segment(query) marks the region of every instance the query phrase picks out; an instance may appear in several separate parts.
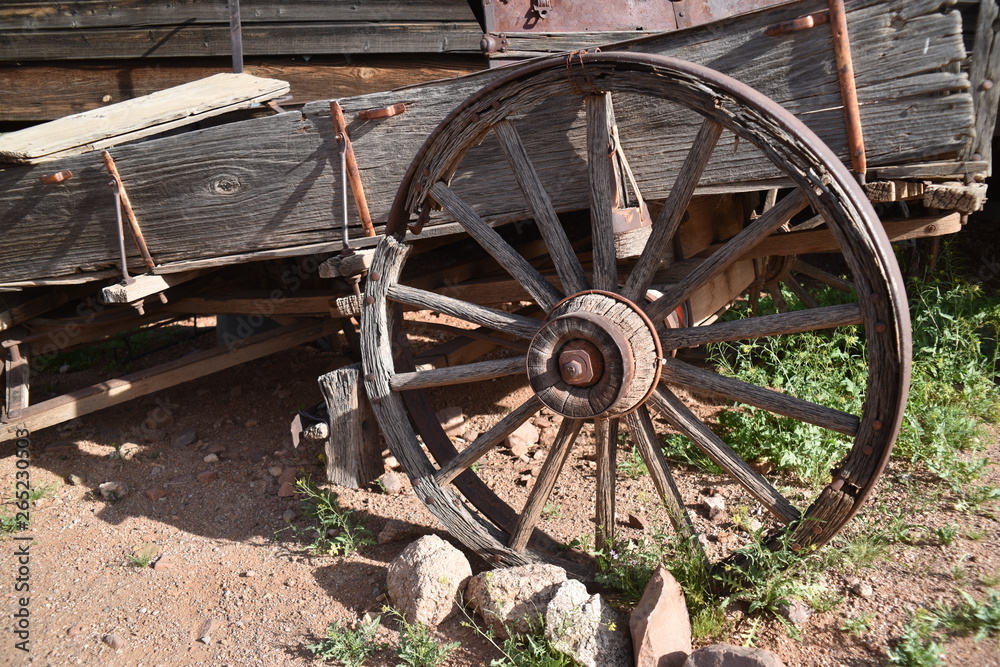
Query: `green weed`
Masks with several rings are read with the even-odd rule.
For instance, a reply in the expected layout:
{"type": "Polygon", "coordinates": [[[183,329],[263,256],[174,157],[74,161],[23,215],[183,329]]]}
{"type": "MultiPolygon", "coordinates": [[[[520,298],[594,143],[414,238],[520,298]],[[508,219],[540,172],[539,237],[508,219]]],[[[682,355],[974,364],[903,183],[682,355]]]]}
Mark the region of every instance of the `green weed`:
{"type": "Polygon", "coordinates": [[[343,628],[336,621],[328,626],[326,638],[305,647],[316,656],[324,660],[336,660],[346,667],[360,667],[369,656],[386,646],[374,640],[380,623],[380,616],[360,621],[356,629],[343,628]]]}
{"type": "Polygon", "coordinates": [[[889,664],[907,667],[927,667],[944,664],[943,640],[948,636],[971,636],[977,641],[1000,634],[1000,591],[992,591],[985,600],[977,600],[964,591],[958,591],[963,599],[954,605],[939,604],[930,610],[920,610],[909,619],[898,642],[888,649],[889,664]]]}
{"type": "Polygon", "coordinates": [[[470,617],[463,606],[462,611],[466,618],[462,623],[488,642],[500,653],[502,657],[490,660],[489,667],[572,667],[575,663],[570,658],[553,647],[540,628],[542,624],[537,624],[538,630],[528,634],[517,633],[512,627],[506,627],[508,637],[500,642],[492,628],[483,629],[470,617]]]}
{"type": "Polygon", "coordinates": [[[872,626],[873,614],[864,614],[856,618],[847,618],[841,623],[840,630],[858,638],[862,637],[870,632],[872,626]]]}
{"type": "Polygon", "coordinates": [[[549,502],[544,505],[542,512],[542,516],[545,520],[549,520],[562,517],[562,508],[557,504],[549,502]]]}
{"type": "Polygon", "coordinates": [[[144,544],[133,553],[127,556],[130,564],[137,569],[149,567],[155,559],[157,555],[157,549],[155,545],[149,544],[144,544]]]}
{"type": "Polygon", "coordinates": [[[937,528],[933,531],[939,543],[944,546],[949,546],[953,544],[959,533],[959,525],[952,523],[937,528]]]}
{"type": "Polygon", "coordinates": [[[459,642],[440,643],[431,635],[430,631],[426,625],[418,621],[409,624],[404,615],[397,610],[387,607],[382,610],[396,617],[400,625],[400,637],[397,649],[397,656],[402,662],[396,667],[435,667],[445,661],[451,652],[460,646],[459,642]]]}
{"type": "MultiPolygon", "coordinates": [[[[362,546],[376,543],[370,531],[365,528],[361,518],[355,516],[355,511],[340,506],[338,496],[329,490],[321,489],[308,477],[296,481],[296,489],[301,495],[301,506],[303,515],[312,520],[318,534],[308,548],[311,552],[328,555],[347,555],[355,552],[362,546]]],[[[295,527],[288,527],[298,534],[299,530],[295,527]]]]}
{"type": "Polygon", "coordinates": [[[627,456],[619,456],[617,468],[618,473],[626,477],[633,479],[637,479],[648,475],[648,469],[637,448],[633,448],[629,451],[627,456]]]}

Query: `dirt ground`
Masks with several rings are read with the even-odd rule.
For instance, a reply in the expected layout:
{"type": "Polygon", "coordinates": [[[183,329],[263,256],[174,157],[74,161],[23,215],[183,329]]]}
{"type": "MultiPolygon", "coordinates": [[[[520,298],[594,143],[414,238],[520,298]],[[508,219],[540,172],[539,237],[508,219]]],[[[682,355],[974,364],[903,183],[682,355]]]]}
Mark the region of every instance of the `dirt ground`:
{"type": "MultiPolygon", "coordinates": [[[[405,540],[364,547],[349,557],[309,556],[286,528],[286,512],[300,510],[296,498],[279,497],[277,473],[291,469],[322,481],[321,444],[310,440],[293,450],[288,427],[295,410],[320,400],[315,377],[349,361],[339,352],[304,346],[30,435],[30,485],[51,490],[31,508],[30,529],[0,540],[0,579],[4,582],[1,665],[322,665],[305,647],[324,635],[329,622],[348,624],[383,605],[387,564],[409,543],[405,540]],[[15,593],[22,544],[28,549],[29,614],[30,652],[19,651],[9,625],[25,593],[15,593]],[[129,490],[117,503],[102,499],[96,488],[103,482],[122,482],[129,490]],[[155,553],[156,567],[136,567],[129,556],[155,553]],[[162,486],[169,494],[154,502],[144,492],[162,486]],[[121,640],[116,650],[102,640],[111,633],[121,640]],[[174,443],[189,431],[195,436],[189,445],[174,443]]],[[[840,602],[799,626],[801,637],[795,640],[774,620],[734,625],[731,643],[749,642],[774,651],[789,665],[880,665],[886,662],[886,648],[899,636],[908,613],[939,601],[955,602],[961,589],[981,598],[1000,575],[1000,527],[997,504],[961,511],[944,488],[921,482],[890,466],[871,507],[884,506],[930,529],[956,524],[956,538],[947,546],[931,539],[893,545],[885,558],[850,572],[830,570],[825,583],[840,602]],[[870,632],[857,638],[839,629],[847,620],[869,619],[870,632]],[[871,585],[871,594],[863,597],[850,591],[860,583],[871,585]]],[[[446,537],[408,488],[393,497],[374,486],[363,490],[336,489],[344,506],[356,510],[376,536],[388,520],[402,520],[446,537]]],[[[563,539],[594,532],[587,512],[594,474],[585,458],[567,468],[554,497],[547,527],[563,539]]],[[[524,388],[497,380],[479,395],[459,392],[438,397],[439,407],[457,403],[469,417],[515,406],[524,388]]],[[[458,617],[438,627],[440,638],[461,643],[448,665],[486,665],[500,655],[458,617]]],[[[511,498],[526,497],[523,473],[532,466],[498,449],[479,471],[504,487],[511,498]]],[[[1000,650],[995,639],[947,641],[948,663],[975,666],[1000,665],[1000,650]]],[[[36,382],[38,392],[56,392],[91,381],[94,371],[69,371],[36,382]]],[[[12,492],[17,468],[13,442],[0,447],[0,487],[5,497],[12,492]]],[[[696,478],[686,488],[694,514],[701,516],[697,496],[702,485],[720,485],[723,496],[737,493],[720,479],[696,478]]],[[[638,487],[642,480],[621,479],[623,494],[639,501],[649,495],[638,487]]],[[[1000,461],[1000,434],[991,430],[986,455],[1000,461]]],[[[396,656],[386,649],[367,664],[396,665],[396,656]]],[[[380,631],[380,639],[393,642],[398,634],[390,621],[380,631]]],[[[1000,471],[993,465],[982,481],[1000,486],[1000,471]]],[[[291,523],[307,528],[299,515],[291,523]]],[[[209,343],[195,338],[185,346],[209,343]]],[[[475,570],[485,567],[472,556],[475,570]]]]}

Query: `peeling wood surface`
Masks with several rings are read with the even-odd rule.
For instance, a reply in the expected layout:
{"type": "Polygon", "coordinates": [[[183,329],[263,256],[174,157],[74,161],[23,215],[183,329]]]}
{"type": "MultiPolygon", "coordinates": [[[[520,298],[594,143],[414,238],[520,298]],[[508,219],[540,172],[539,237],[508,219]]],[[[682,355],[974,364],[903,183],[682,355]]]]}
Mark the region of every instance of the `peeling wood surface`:
{"type": "MultiPolygon", "coordinates": [[[[272,250],[317,247],[332,243],[340,224],[334,199],[339,190],[336,147],[326,102],[292,112],[118,148],[115,157],[160,272],[179,262],[189,268],[262,258],[272,250]]],[[[928,5],[921,13],[905,0],[860,0],[848,3],[858,87],[871,167],[954,160],[970,140],[974,123],[966,75],[947,71],[965,56],[958,13],[943,14],[928,5]]],[[[723,22],[628,43],[619,48],[680,56],[725,71],[789,107],[846,160],[847,147],[828,31],[804,31],[771,39],[765,31],[768,25],[824,8],[823,0],[807,0],[723,22]]],[[[56,186],[39,186],[40,169],[13,168],[0,171],[0,217],[5,227],[5,244],[0,249],[0,282],[65,275],[114,267],[117,253],[112,202],[99,156],[84,155],[48,164],[46,172],[68,167],[76,177],[56,186]]],[[[342,99],[374,219],[380,228],[407,165],[430,132],[457,103],[503,73],[502,69],[396,91],[342,99]],[[379,121],[356,121],[358,110],[407,103],[407,113],[379,121]]],[[[580,208],[588,200],[583,106],[569,96],[554,99],[515,123],[542,182],[558,211],[580,208]]],[[[624,149],[647,199],[663,198],[696,130],[696,123],[664,104],[651,113],[648,101],[619,96],[614,102],[624,149]]],[[[496,191],[518,193],[515,176],[503,163],[496,141],[489,139],[469,156],[476,169],[456,175],[451,187],[472,205],[494,199],[496,191]]],[[[742,181],[764,181],[777,175],[771,164],[726,134],[699,187],[738,190],[742,181]]],[[[509,208],[491,223],[528,216],[528,206],[520,196],[511,196],[509,208]]],[[[427,231],[451,221],[442,214],[434,215],[427,231]]]]}

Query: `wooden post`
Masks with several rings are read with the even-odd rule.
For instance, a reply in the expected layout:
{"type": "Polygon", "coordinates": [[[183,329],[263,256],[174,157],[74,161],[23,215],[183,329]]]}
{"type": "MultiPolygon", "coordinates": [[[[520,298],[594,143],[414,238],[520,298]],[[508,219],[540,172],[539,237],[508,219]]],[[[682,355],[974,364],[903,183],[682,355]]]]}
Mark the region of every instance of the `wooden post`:
{"type": "Polygon", "coordinates": [[[341,368],[319,377],[319,386],[327,405],[330,423],[330,434],[326,449],[328,481],[338,485],[353,488],[358,488],[375,480],[383,473],[384,465],[381,457],[382,445],[375,418],[364,390],[360,385],[361,363],[356,363],[341,368]]]}
{"type": "Polygon", "coordinates": [[[4,346],[6,352],[4,356],[5,394],[5,402],[4,419],[11,419],[17,418],[23,409],[27,408],[29,404],[29,365],[27,356],[22,356],[21,345],[13,341],[5,341],[4,346]]]}

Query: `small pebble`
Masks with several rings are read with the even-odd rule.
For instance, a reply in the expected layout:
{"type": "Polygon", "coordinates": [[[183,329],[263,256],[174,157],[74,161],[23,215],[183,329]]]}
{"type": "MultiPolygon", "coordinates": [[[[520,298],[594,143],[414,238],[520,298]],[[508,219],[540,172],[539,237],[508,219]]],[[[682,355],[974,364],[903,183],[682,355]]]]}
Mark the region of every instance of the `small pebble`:
{"type": "Polygon", "coordinates": [[[206,455],[203,459],[204,462],[209,463],[213,463],[218,461],[219,457],[215,453],[211,453],[206,455]]]}

